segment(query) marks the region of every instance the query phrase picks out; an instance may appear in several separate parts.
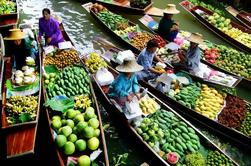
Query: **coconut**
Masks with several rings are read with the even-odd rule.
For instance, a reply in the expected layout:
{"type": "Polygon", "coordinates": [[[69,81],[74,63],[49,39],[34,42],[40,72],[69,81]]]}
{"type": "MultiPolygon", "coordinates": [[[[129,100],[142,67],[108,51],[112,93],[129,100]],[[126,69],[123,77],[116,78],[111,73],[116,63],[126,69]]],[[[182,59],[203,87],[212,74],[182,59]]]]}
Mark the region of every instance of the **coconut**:
{"type": "Polygon", "coordinates": [[[24,78],[24,83],[27,84],[31,84],[32,82],[32,77],[26,76],[24,78]]]}
{"type": "Polygon", "coordinates": [[[31,69],[27,69],[24,73],[25,76],[30,76],[34,73],[33,72],[31,69]]]}
{"type": "Polygon", "coordinates": [[[24,75],[24,74],[21,70],[17,70],[15,73],[15,76],[18,77],[23,77],[24,75]]]}
{"type": "Polygon", "coordinates": [[[30,68],[27,66],[23,66],[22,69],[22,71],[25,71],[30,68]]]}
{"type": "Polygon", "coordinates": [[[35,64],[35,60],[31,57],[26,57],[26,64],[29,66],[34,66],[35,64]]]}
{"type": "Polygon", "coordinates": [[[19,85],[21,85],[23,81],[23,78],[21,77],[16,77],[15,79],[15,83],[19,85]]]}

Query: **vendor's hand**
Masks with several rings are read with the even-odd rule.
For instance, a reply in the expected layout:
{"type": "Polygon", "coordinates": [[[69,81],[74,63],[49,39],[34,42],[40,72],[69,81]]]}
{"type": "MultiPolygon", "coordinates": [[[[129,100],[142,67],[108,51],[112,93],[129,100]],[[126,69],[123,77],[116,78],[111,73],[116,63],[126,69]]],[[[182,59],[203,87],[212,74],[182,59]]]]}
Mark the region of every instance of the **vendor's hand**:
{"type": "Polygon", "coordinates": [[[137,97],[139,101],[141,97],[140,93],[136,93],[136,97],[137,97]]]}
{"type": "Polygon", "coordinates": [[[129,96],[128,94],[127,99],[130,103],[132,99],[132,96],[130,95],[129,96]]]}
{"type": "Polygon", "coordinates": [[[49,44],[51,42],[52,38],[47,38],[47,44],[49,44]]]}

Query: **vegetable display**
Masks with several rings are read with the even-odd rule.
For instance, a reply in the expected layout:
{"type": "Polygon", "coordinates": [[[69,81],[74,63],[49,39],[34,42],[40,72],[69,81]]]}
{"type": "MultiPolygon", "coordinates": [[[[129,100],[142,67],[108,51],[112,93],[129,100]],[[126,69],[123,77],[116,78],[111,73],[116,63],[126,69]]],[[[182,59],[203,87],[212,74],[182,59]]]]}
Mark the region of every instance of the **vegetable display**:
{"type": "Polygon", "coordinates": [[[202,154],[198,152],[194,152],[196,153],[193,153],[186,155],[185,162],[186,160],[186,165],[189,166],[206,166],[206,161],[202,155],[202,154]]]}
{"type": "Polygon", "coordinates": [[[59,69],[62,69],[67,66],[79,63],[80,61],[79,56],[78,58],[78,53],[75,49],[71,49],[69,50],[62,50],[57,52],[56,55],[52,56],[46,56],[45,59],[44,63],[45,67],[47,65],[57,65],[55,66],[59,69]]]}
{"type": "Polygon", "coordinates": [[[21,123],[34,120],[36,117],[37,108],[38,104],[38,96],[13,96],[7,101],[6,106],[7,120],[9,124],[14,124],[21,123]]]}
{"type": "Polygon", "coordinates": [[[16,12],[15,3],[13,1],[1,0],[0,3],[0,15],[14,13],[16,12]]]}
{"type": "Polygon", "coordinates": [[[95,53],[91,53],[87,59],[85,60],[85,64],[88,68],[88,70],[92,73],[94,73],[101,68],[106,67],[107,67],[107,63],[104,60],[99,54],[95,53]]]}
{"type": "Polygon", "coordinates": [[[217,151],[210,151],[207,157],[207,162],[206,164],[210,166],[223,166],[221,165],[229,166],[233,166],[234,164],[225,156],[219,152],[217,151]]]}
{"type": "Polygon", "coordinates": [[[55,78],[55,82],[53,86],[52,87],[48,87],[48,96],[51,98],[57,95],[64,95],[68,97],[84,94],[89,95],[90,93],[89,83],[90,81],[88,76],[84,69],[80,67],[75,66],[65,67],[64,70],[55,78]]]}

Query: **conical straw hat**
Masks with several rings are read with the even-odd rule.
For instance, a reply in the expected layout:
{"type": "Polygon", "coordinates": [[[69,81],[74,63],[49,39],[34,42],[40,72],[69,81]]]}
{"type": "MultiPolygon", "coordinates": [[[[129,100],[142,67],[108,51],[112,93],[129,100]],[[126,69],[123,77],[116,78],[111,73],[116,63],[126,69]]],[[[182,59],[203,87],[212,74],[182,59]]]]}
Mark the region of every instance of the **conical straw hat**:
{"type": "Polygon", "coordinates": [[[176,9],[176,5],[172,4],[168,4],[166,9],[163,10],[164,13],[169,14],[176,14],[180,13],[180,11],[176,9]]]}
{"type": "Polygon", "coordinates": [[[190,35],[191,36],[186,39],[189,40],[191,42],[199,44],[204,44],[204,40],[202,35],[198,33],[193,33],[190,35]]]}
{"type": "Polygon", "coordinates": [[[137,63],[135,59],[124,59],[123,63],[120,65],[116,67],[116,71],[117,70],[121,72],[129,72],[127,73],[132,72],[137,72],[143,70],[143,66],[142,66],[138,64],[137,63]]]}
{"type": "Polygon", "coordinates": [[[24,39],[26,36],[24,32],[23,32],[19,29],[10,29],[9,32],[10,30],[10,35],[9,36],[4,38],[6,40],[17,40],[24,39]]]}

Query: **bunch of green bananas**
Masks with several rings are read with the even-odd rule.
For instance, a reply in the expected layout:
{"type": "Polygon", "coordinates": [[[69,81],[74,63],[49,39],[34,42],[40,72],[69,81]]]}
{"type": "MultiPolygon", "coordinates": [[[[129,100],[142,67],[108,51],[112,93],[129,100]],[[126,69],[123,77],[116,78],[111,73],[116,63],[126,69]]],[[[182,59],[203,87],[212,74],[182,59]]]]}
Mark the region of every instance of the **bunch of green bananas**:
{"type": "Polygon", "coordinates": [[[88,96],[86,95],[79,95],[81,96],[77,96],[74,98],[75,102],[75,106],[74,104],[75,109],[84,109],[84,110],[88,107],[90,107],[91,103],[92,103],[88,96]]]}

